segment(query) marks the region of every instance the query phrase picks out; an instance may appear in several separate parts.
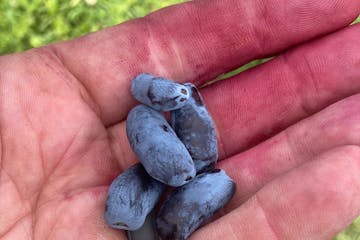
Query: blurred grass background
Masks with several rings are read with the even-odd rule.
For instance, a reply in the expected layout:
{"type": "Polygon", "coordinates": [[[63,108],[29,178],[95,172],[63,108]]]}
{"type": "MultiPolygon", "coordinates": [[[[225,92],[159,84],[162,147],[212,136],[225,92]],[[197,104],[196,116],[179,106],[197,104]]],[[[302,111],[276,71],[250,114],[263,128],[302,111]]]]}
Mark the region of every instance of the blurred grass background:
{"type": "Polygon", "coordinates": [[[44,45],[56,41],[69,39],[110,26],[114,25],[129,19],[146,15],[147,13],[160,8],[180,2],[180,0],[163,0],[159,1],[153,0],[68,0],[63,1],[59,0],[0,0],[0,54],[4,54],[23,50],[44,45]]]}
{"type": "MultiPolygon", "coordinates": [[[[123,0],[119,1],[111,0],[69,0],[65,1],[57,0],[0,0],[0,55],[9,53],[22,51],[30,48],[37,47],[56,41],[71,39],[81,35],[101,29],[137,17],[141,17],[154,10],[177,3],[184,1],[180,0],[123,0]]],[[[360,240],[360,217],[334,239],[338,240],[360,240]]],[[[255,66],[266,61],[268,59],[261,59],[252,62],[222,77],[228,77],[255,66]]],[[[355,22],[360,22],[360,17],[355,22]]]]}

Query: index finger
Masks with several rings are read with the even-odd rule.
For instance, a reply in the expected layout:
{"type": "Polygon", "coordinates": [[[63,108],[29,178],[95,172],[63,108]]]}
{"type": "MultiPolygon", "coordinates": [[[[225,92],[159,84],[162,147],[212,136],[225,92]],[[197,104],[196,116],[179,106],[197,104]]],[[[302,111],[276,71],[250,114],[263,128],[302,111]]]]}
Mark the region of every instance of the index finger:
{"type": "Polygon", "coordinates": [[[52,47],[68,69],[82,84],[98,107],[98,114],[106,126],[124,119],[128,111],[135,102],[130,96],[129,85],[132,78],[141,72],[148,72],[181,81],[192,81],[196,84],[200,84],[237,67],[253,59],[271,55],[290,47],[313,38],[336,30],[349,24],[359,13],[360,1],[344,0],[333,1],[329,0],[318,1],[302,0],[267,0],[242,1],[230,0],[223,1],[216,0],[196,1],[180,4],[154,13],[144,18],[135,20],[71,41],[58,44],[52,47]]]}

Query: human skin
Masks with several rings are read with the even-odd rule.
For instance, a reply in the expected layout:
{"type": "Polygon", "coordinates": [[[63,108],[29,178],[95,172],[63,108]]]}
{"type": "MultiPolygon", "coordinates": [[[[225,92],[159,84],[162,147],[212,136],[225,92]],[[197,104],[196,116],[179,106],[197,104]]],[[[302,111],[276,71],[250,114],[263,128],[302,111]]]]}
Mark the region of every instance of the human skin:
{"type": "Polygon", "coordinates": [[[217,128],[220,161],[217,167],[224,169],[237,183],[237,192],[232,200],[213,223],[206,225],[191,236],[190,240],[221,239],[329,239],[349,224],[360,212],[360,94],[360,26],[345,27],[360,14],[360,2],[352,0],[325,0],[321,1],[299,0],[238,1],[232,0],[199,0],[165,9],[138,20],[132,21],[71,41],[0,57],[0,141],[1,145],[0,184],[0,239],[126,239],[125,233],[106,227],[103,217],[107,190],[112,180],[122,171],[137,161],[126,139],[125,120],[128,112],[136,103],[130,94],[130,80],[142,71],[184,82],[190,81],[198,85],[254,59],[276,55],[272,61],[229,79],[201,89],[201,93],[217,128]]]}

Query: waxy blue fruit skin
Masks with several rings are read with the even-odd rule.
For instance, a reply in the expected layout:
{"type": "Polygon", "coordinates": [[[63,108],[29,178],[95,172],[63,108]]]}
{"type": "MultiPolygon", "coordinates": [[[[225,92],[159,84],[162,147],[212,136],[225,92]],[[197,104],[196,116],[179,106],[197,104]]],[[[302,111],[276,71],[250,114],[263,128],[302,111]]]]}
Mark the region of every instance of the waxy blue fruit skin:
{"type": "Polygon", "coordinates": [[[190,155],[183,143],[178,138],[175,133],[161,113],[151,108],[144,105],[138,105],[129,112],[126,125],[127,136],[131,146],[136,155],[150,176],[168,185],[176,187],[183,185],[189,181],[195,176],[196,172],[194,164],[190,155]]]}
{"type": "Polygon", "coordinates": [[[186,87],[181,84],[172,81],[165,78],[160,77],[156,77],[150,74],[142,73],[137,76],[132,80],[131,85],[131,92],[134,97],[140,102],[157,110],[162,111],[168,111],[176,109],[181,107],[185,104],[189,97],[189,93],[186,87]]]}
{"type": "Polygon", "coordinates": [[[223,170],[216,169],[209,172],[200,174],[187,184],[181,187],[176,189],[168,196],[160,210],[156,221],[158,233],[161,240],[185,240],[199,227],[207,220],[218,210],[221,208],[231,199],[235,192],[236,186],[234,182],[223,170]]]}
{"type": "Polygon", "coordinates": [[[139,229],[143,224],[147,215],[150,213],[158,201],[161,195],[164,191],[166,187],[165,185],[150,177],[140,163],[134,165],[121,174],[115,179],[113,181],[109,188],[107,197],[104,217],[108,225],[116,229],[133,230],[139,229]]]}
{"type": "Polygon", "coordinates": [[[191,95],[189,99],[183,107],[177,110],[171,111],[171,124],[177,135],[184,144],[192,157],[198,174],[199,173],[210,170],[214,168],[218,158],[218,150],[216,132],[213,120],[208,112],[201,96],[194,84],[186,83],[185,85],[188,89],[191,95]]]}

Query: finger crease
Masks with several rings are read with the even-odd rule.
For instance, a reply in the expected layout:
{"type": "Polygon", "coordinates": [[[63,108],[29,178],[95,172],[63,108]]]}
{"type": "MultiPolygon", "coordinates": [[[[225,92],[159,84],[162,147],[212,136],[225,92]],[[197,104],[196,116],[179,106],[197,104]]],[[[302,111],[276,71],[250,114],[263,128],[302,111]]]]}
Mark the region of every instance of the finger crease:
{"type": "Polygon", "coordinates": [[[248,7],[244,7],[244,12],[246,16],[244,19],[245,22],[246,20],[246,26],[248,26],[250,27],[250,31],[253,36],[253,40],[252,43],[255,47],[258,55],[260,55],[266,51],[263,45],[264,45],[264,38],[260,33],[258,29],[258,26],[264,26],[265,24],[265,22],[257,23],[253,21],[252,20],[252,19],[256,19],[255,15],[256,14],[251,11],[253,9],[264,9],[264,7],[263,6],[259,8],[257,7],[259,6],[251,6],[251,5],[248,7]]]}
{"type": "MultiPolygon", "coordinates": [[[[120,139],[118,142],[115,134],[116,133],[112,133],[114,132],[109,130],[107,131],[109,142],[109,147],[111,152],[111,156],[115,159],[116,159],[116,162],[120,165],[120,169],[123,170],[127,169],[121,163],[123,162],[122,159],[126,159],[125,156],[126,158],[125,150],[124,152],[123,148],[120,143],[120,139]],[[116,152],[114,149],[114,148],[118,148],[120,150],[121,154],[121,156],[116,156],[116,152]],[[115,147],[114,145],[115,143],[115,147]]],[[[119,123],[122,124],[123,124],[123,122],[119,123]]]]}
{"type": "Polygon", "coordinates": [[[254,195],[255,202],[258,207],[258,208],[261,212],[264,218],[262,218],[266,221],[264,223],[270,231],[273,237],[272,239],[274,240],[278,240],[282,239],[275,229],[275,228],[271,222],[268,215],[267,215],[266,211],[263,206],[263,204],[260,199],[258,193],[254,195]]]}
{"type": "Polygon", "coordinates": [[[287,67],[289,74],[295,76],[292,78],[298,81],[293,81],[295,84],[293,89],[293,96],[296,96],[298,99],[298,103],[305,115],[306,116],[313,115],[315,107],[311,107],[311,100],[310,102],[306,100],[306,96],[312,96],[320,93],[320,89],[318,81],[316,79],[316,75],[310,64],[309,60],[303,55],[304,62],[295,62],[296,66],[292,65],[294,64],[292,59],[288,59],[291,52],[287,52],[278,58],[284,63],[283,65],[287,67]],[[302,72],[296,69],[302,69],[298,65],[305,65],[306,71],[302,70],[302,72]],[[308,94],[300,94],[304,85],[308,94]],[[294,88],[299,88],[301,91],[294,89],[294,88]]]}
{"type": "Polygon", "coordinates": [[[152,33],[150,21],[144,21],[145,26],[149,37],[147,42],[147,46],[149,51],[150,58],[156,69],[156,71],[159,75],[166,76],[168,71],[165,69],[161,61],[159,52],[154,52],[154,48],[157,47],[156,42],[155,44],[153,33],[152,33]]]}
{"type": "Polygon", "coordinates": [[[61,64],[65,70],[69,75],[69,77],[75,79],[77,84],[77,89],[79,93],[79,95],[83,100],[96,115],[101,119],[102,113],[101,114],[101,109],[92,93],[90,89],[86,86],[85,81],[78,76],[67,67],[66,63],[61,55],[58,51],[57,48],[50,45],[51,46],[47,46],[54,54],[61,64]]]}

